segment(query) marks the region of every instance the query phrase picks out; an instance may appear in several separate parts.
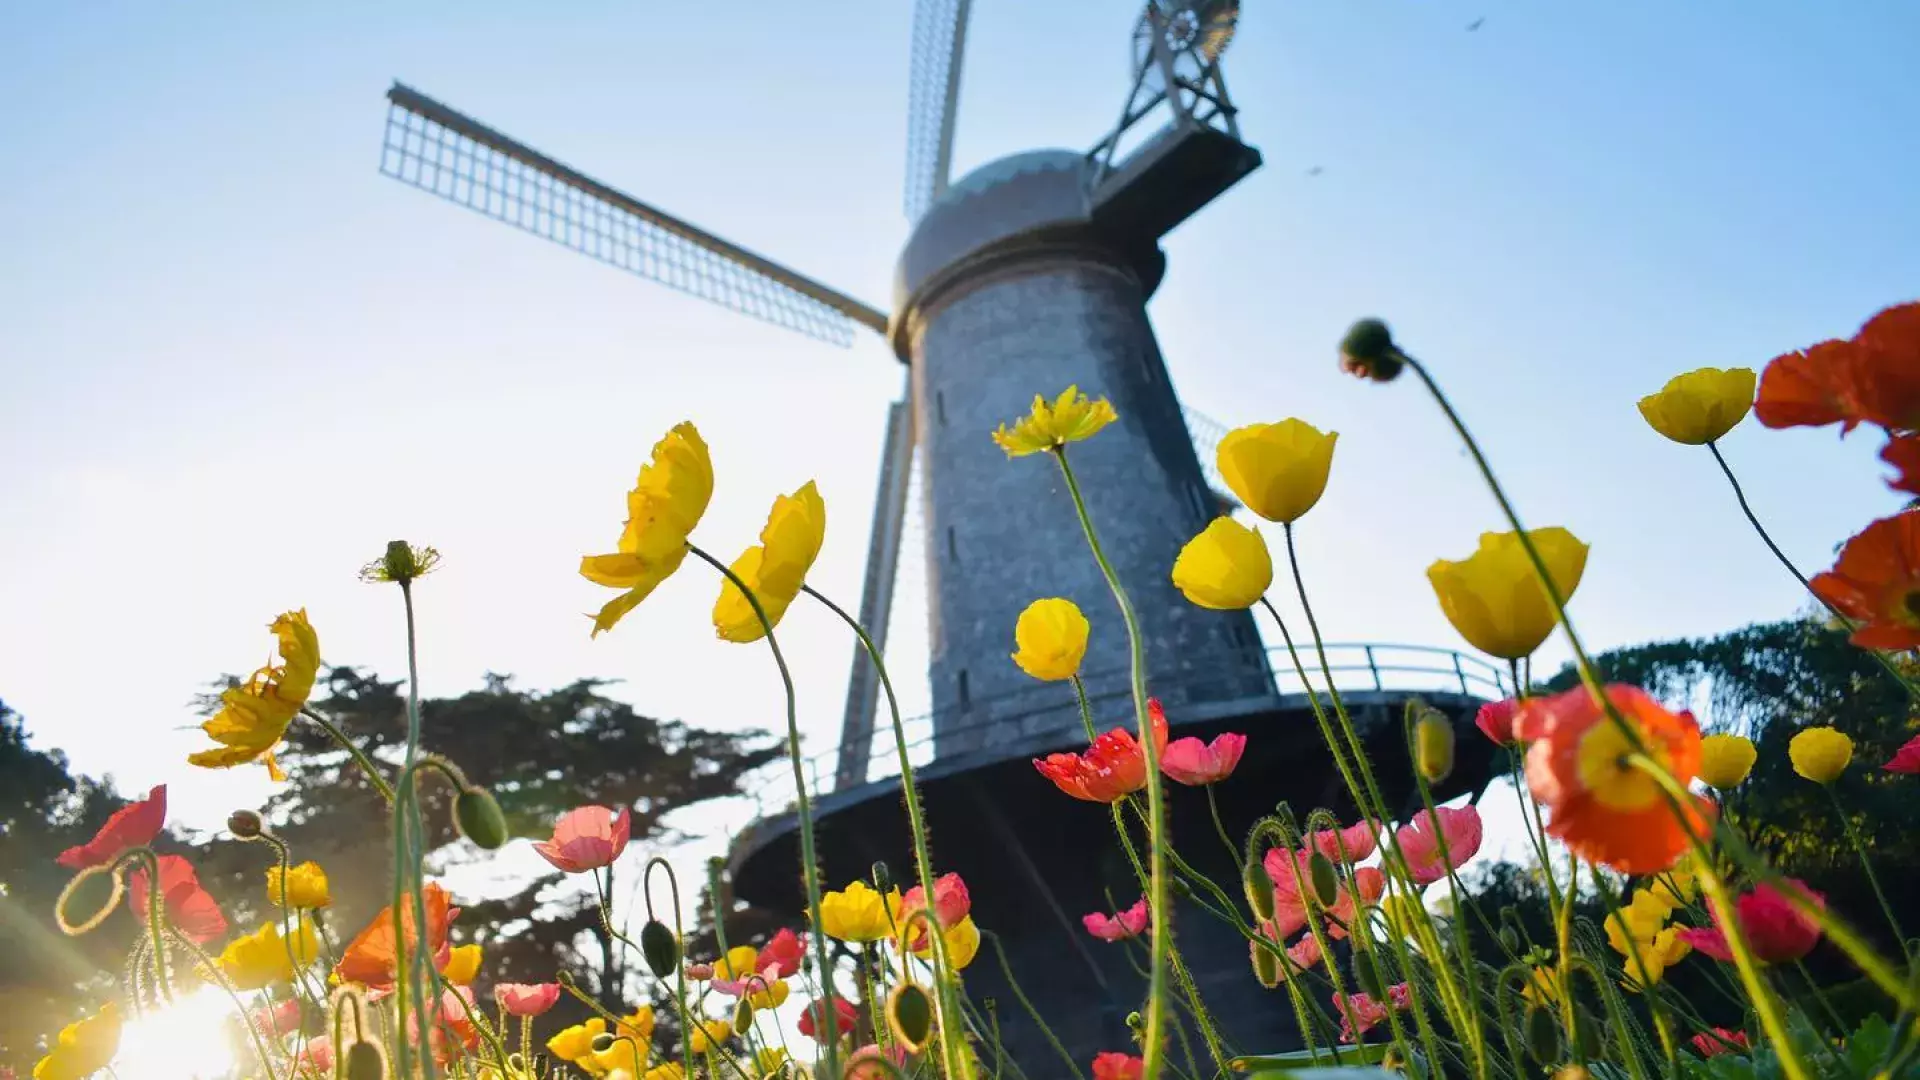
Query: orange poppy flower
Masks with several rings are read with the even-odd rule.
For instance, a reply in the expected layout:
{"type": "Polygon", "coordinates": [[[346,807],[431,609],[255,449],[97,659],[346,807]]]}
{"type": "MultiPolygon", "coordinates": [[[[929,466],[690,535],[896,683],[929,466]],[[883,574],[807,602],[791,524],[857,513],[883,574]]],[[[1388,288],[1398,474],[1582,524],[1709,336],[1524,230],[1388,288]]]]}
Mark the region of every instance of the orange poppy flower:
{"type": "Polygon", "coordinates": [[[1860,625],[1851,636],[1852,643],[1869,648],[1892,650],[1920,648],[1920,510],[1911,510],[1873,522],[1846,543],[1833,569],[1816,575],[1810,583],[1814,593],[1860,625]]]}
{"type": "MultiPolygon", "coordinates": [[[[1036,769],[1065,793],[1077,799],[1110,804],[1146,786],[1147,776],[1144,749],[1134,735],[1123,728],[1116,728],[1098,736],[1084,754],[1055,753],[1033,761],[1036,769]]],[[[1149,700],[1150,725],[1158,755],[1165,752],[1168,735],[1167,721],[1158,700],[1149,700]]]]}
{"type": "Polygon", "coordinates": [[[1891,438],[1879,457],[1899,471],[1899,475],[1889,480],[1889,486],[1898,491],[1920,495],[1920,433],[1891,438]]]}
{"type": "MultiPolygon", "coordinates": [[[[1546,831],[1562,840],[1577,856],[1632,874],[1650,874],[1670,868],[1688,848],[1688,829],[1704,836],[1713,807],[1695,795],[1693,805],[1676,814],[1655,779],[1624,761],[1634,747],[1584,687],[1523,702],[1515,733],[1529,742],[1525,770],[1530,792],[1552,815],[1546,831]]],[[[1606,687],[1607,698],[1636,731],[1647,753],[1683,785],[1694,779],[1702,758],[1700,730],[1691,712],[1672,713],[1638,688],[1617,684],[1606,687]]]]}
{"type": "MultiPolygon", "coordinates": [[[[351,942],[340,959],[336,971],[342,981],[359,983],[371,989],[389,989],[395,981],[396,945],[393,923],[393,908],[389,906],[381,911],[351,942]]],[[[460,910],[451,906],[450,894],[437,883],[427,883],[423,895],[426,911],[426,945],[432,952],[436,969],[444,966],[450,958],[451,952],[448,942],[450,923],[460,910]]],[[[418,947],[411,896],[402,901],[401,913],[410,951],[418,947]]]]}
{"type": "Polygon", "coordinates": [[[1843,434],[1862,422],[1871,422],[1895,431],[1920,429],[1920,301],[1885,308],[1868,321],[1852,339],[1826,341],[1809,348],[1775,358],[1762,373],[1754,413],[1765,426],[1776,428],[1843,423],[1843,434]]]}

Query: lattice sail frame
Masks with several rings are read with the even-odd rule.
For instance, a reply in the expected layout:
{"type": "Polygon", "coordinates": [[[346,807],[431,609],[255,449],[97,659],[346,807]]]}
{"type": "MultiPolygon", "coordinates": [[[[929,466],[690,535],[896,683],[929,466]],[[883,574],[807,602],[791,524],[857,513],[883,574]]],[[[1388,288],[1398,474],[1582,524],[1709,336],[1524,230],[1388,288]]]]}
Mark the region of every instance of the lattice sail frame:
{"type": "Polygon", "coordinates": [[[915,7],[912,31],[909,85],[908,123],[903,208],[909,221],[916,221],[945,189],[949,178],[957,101],[971,0],[919,0],[915,7]]]}
{"type": "Polygon", "coordinates": [[[594,180],[402,85],[388,90],[389,106],[380,170],[385,175],[618,268],[760,320],[842,347],[851,346],[857,325],[885,332],[886,315],[594,180]]]}

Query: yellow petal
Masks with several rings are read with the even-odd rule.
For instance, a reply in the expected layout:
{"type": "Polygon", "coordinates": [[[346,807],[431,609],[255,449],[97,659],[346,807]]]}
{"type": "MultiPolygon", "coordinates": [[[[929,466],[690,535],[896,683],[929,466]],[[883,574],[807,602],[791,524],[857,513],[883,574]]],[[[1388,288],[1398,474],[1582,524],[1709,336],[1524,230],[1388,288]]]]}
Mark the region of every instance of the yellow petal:
{"type": "Polygon", "coordinates": [[[1090,630],[1089,623],[1078,607],[1069,600],[1057,597],[1037,600],[1024,609],[1017,620],[1014,633],[1017,650],[1012,656],[1013,661],[1030,676],[1045,681],[1059,681],[1069,679],[1079,671],[1087,649],[1090,630]]]}
{"type": "MultiPolygon", "coordinates": [[[[1557,624],[1557,615],[1515,532],[1483,534],[1476,554],[1462,561],[1437,560],[1427,573],[1445,615],[1461,635],[1478,649],[1503,658],[1518,659],[1534,652],[1557,624]]],[[[1588,547],[1563,528],[1552,527],[1528,531],[1563,601],[1571,597],[1583,574],[1588,547]]]]}
{"type": "Polygon", "coordinates": [[[1256,424],[1236,429],[1222,439],[1217,450],[1217,466],[1232,492],[1253,512],[1273,522],[1290,523],[1307,513],[1322,496],[1327,482],[1337,433],[1324,433],[1300,420],[1290,418],[1274,424],[1256,424]]]}
{"type": "Polygon", "coordinates": [[[1639,409],[1645,419],[1660,434],[1681,444],[1700,445],[1717,440],[1739,423],[1751,409],[1756,385],[1756,373],[1750,369],[1703,368],[1674,377],[1659,392],[1641,399],[1639,409]]]}
{"type": "Polygon", "coordinates": [[[1172,581],[1187,599],[1198,606],[1218,610],[1243,609],[1260,600],[1272,582],[1272,561],[1264,540],[1258,532],[1224,516],[1216,519],[1181,550],[1172,569],[1172,581]]]}

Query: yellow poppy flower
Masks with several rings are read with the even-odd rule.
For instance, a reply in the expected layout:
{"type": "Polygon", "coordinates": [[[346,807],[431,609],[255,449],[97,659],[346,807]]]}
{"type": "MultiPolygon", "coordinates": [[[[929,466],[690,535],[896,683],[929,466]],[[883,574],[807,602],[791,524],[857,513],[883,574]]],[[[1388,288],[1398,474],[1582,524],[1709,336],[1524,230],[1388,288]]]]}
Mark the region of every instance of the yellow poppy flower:
{"type": "Polygon", "coordinates": [[[616,1033],[630,1036],[643,1042],[650,1042],[655,1029],[655,1012],[652,1005],[641,1005],[630,1014],[620,1020],[616,1026],[616,1033]]]}
{"type": "Polygon", "coordinates": [[[764,983],[758,978],[748,984],[756,991],[748,995],[748,1000],[755,1010],[770,1011],[779,1007],[786,1001],[790,993],[790,987],[786,981],[779,979],[764,983]]]}
{"type": "Polygon", "coordinates": [[[1822,784],[1830,784],[1843,773],[1850,761],[1853,750],[1853,741],[1848,736],[1831,727],[1807,727],[1792,738],[1789,745],[1789,755],[1794,771],[1804,778],[1822,784]]]}
{"type": "Polygon", "coordinates": [[[1271,556],[1260,533],[1222,515],[1181,549],[1171,571],[1172,582],[1191,603],[1214,610],[1243,609],[1260,600],[1271,584],[1273,572],[1271,556]]]}
{"type": "Polygon", "coordinates": [[[1254,513],[1273,522],[1292,523],[1310,510],[1322,496],[1327,482],[1337,433],[1324,433],[1303,421],[1291,418],[1272,424],[1253,424],[1230,431],[1217,446],[1217,465],[1230,490],[1254,513]]]}
{"type": "Polygon", "coordinates": [[[734,1034],[731,1023],[725,1020],[713,1019],[696,1019],[690,1037],[691,1052],[695,1054],[705,1054],[717,1048],[734,1034]]]}
{"type": "MultiPolygon", "coordinates": [[[[1475,647],[1500,658],[1519,659],[1529,655],[1543,643],[1557,623],[1557,617],[1516,532],[1482,534],[1477,552],[1463,561],[1437,560],[1427,572],[1447,620],[1475,647]]],[[[1564,602],[1571,598],[1583,574],[1589,547],[1564,528],[1548,527],[1528,532],[1564,602]]]]}
{"type": "Polygon", "coordinates": [[[235,939],[224,948],[218,959],[221,970],[237,989],[244,991],[255,990],[294,979],[296,962],[301,969],[313,962],[318,950],[316,935],[311,923],[301,915],[290,939],[283,938],[279,919],[269,920],[253,933],[235,939]]]}
{"type": "Polygon", "coordinates": [[[1658,433],[1675,442],[1691,445],[1703,445],[1719,439],[1744,419],[1753,404],[1757,380],[1755,371],[1745,368],[1723,369],[1705,367],[1674,377],[1657,393],[1640,399],[1639,409],[1644,418],[1658,433]]]}
{"type": "Polygon", "coordinates": [[[1024,609],[1017,620],[1014,633],[1017,649],[1011,659],[1028,675],[1044,681],[1063,681],[1078,673],[1087,649],[1090,629],[1087,619],[1072,601],[1061,598],[1047,598],[1035,601],[1024,609]]]}
{"type": "Polygon", "coordinates": [[[756,1051],[755,1058],[756,1074],[761,1077],[766,1077],[776,1072],[790,1059],[788,1052],[782,1047],[767,1047],[756,1051]]]}
{"type": "Polygon", "coordinates": [[[272,754],[295,715],[305,704],[315,683],[320,658],[317,638],[304,610],[282,613],[269,627],[277,639],[282,665],[259,668],[244,685],[223,692],[221,709],[200,726],[220,747],[190,754],[189,763],[206,768],[224,768],[262,759],[274,780],[285,779],[272,754]]]}
{"type": "Polygon", "coordinates": [[[635,487],[628,493],[628,516],[614,554],[583,556],[579,573],[596,584],[627,591],[604,606],[595,618],[593,635],[609,630],[678,568],[686,554],[687,538],[706,510],[715,482],[708,448],[692,423],[682,422],[654,445],[650,462],[640,470],[635,487]]]}
{"type": "Polygon", "coordinates": [[[1550,1007],[1558,1002],[1560,994],[1560,982],[1557,970],[1548,966],[1534,966],[1531,971],[1528,979],[1522,990],[1522,998],[1535,1006],[1550,1007]]]}
{"type": "Polygon", "coordinates": [[[1117,415],[1106,398],[1089,399],[1079,393],[1077,386],[1070,386],[1051,403],[1036,394],[1030,413],[1015,422],[1011,430],[1003,423],[992,435],[994,442],[1011,458],[1052,450],[1089,437],[1117,419],[1117,415]]]}
{"type": "Polygon", "coordinates": [[[655,1066],[644,1073],[644,1080],[684,1080],[684,1067],[680,1061],[670,1061],[655,1066]]]}
{"type": "MultiPolygon", "coordinates": [[[[824,502],[811,480],[791,496],[777,496],[760,536],[761,544],[744,552],[730,567],[759,601],[769,623],[776,627],[799,592],[823,544],[826,523],[824,502]]],[[[722,579],[720,595],[713,610],[713,622],[721,639],[741,643],[758,641],[766,631],[745,595],[729,580],[722,579]]]]}
{"type": "Polygon", "coordinates": [[[35,1080],[81,1080],[106,1068],[118,1051],[122,1022],[116,1003],[107,1002],[93,1015],[64,1026],[47,1054],[35,1065],[32,1075],[35,1080]]]}
{"type": "Polygon", "coordinates": [[[617,1033],[615,1038],[605,1050],[591,1052],[584,1064],[588,1064],[602,1075],[611,1075],[620,1070],[630,1077],[644,1075],[648,1051],[647,1044],[634,1040],[631,1036],[621,1037],[617,1033]]]}
{"type": "MultiPolygon", "coordinates": [[[[952,971],[961,971],[971,964],[978,954],[981,944],[980,931],[969,914],[942,932],[947,961],[952,971]]],[[[932,942],[925,942],[923,948],[914,950],[916,956],[932,958],[932,942]]]]}
{"type": "Polygon", "coordinates": [[[1686,957],[1691,951],[1691,946],[1679,937],[1679,929],[1668,926],[1650,938],[1636,941],[1637,957],[1623,953],[1622,966],[1624,973],[1621,983],[1628,991],[1639,992],[1661,980],[1666,970],[1686,957]]]}
{"type": "Polygon", "coordinates": [[[1698,893],[1694,855],[1690,852],[1681,857],[1673,866],[1657,875],[1648,888],[1670,907],[1680,907],[1692,900],[1698,893]]]}
{"type": "Polygon", "coordinates": [[[1750,739],[1734,734],[1713,734],[1702,739],[1702,759],[1699,776],[1709,786],[1722,790],[1732,790],[1745,780],[1757,758],[1757,751],[1750,739]]]}
{"type": "Polygon", "coordinates": [[[730,949],[724,957],[715,962],[712,978],[717,981],[737,982],[757,972],[756,962],[759,952],[751,946],[737,946],[730,949]]]}
{"type": "Polygon", "coordinates": [[[861,880],[855,879],[844,890],[826,893],[821,900],[820,930],[831,938],[848,942],[870,942],[890,937],[900,915],[903,897],[897,888],[888,891],[884,896],[861,880]]]}
{"type": "Polygon", "coordinates": [[[291,906],[297,909],[315,909],[330,906],[329,882],[323,869],[312,860],[288,868],[283,885],[281,867],[275,866],[267,869],[268,899],[277,907],[291,906]]]}
{"type": "Polygon", "coordinates": [[[468,944],[452,948],[449,953],[449,959],[440,972],[446,981],[457,986],[469,986],[477,976],[483,957],[482,947],[477,944],[468,944]]]}
{"type": "Polygon", "coordinates": [[[555,1058],[572,1063],[591,1057],[593,1040],[606,1031],[606,1021],[596,1017],[561,1030],[547,1040],[546,1048],[555,1058]]]}

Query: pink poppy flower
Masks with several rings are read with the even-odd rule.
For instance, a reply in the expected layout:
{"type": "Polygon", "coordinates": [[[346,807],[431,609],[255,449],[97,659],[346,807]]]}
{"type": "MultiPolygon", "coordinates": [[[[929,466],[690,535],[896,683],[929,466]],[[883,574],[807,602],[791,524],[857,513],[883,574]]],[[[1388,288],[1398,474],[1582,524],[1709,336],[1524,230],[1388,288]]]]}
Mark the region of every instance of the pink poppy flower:
{"type": "Polygon", "coordinates": [[[76,871],[108,863],[125,851],[150,844],[162,829],[166,812],[166,784],[154,786],[145,799],[133,802],[114,812],[88,843],[66,849],[55,860],[58,865],[76,871]]]}
{"type": "Polygon", "coordinates": [[[1917,736],[1899,748],[1891,759],[1882,766],[1885,771],[1912,774],[1920,774],[1920,736],[1917,736]]]}
{"type": "Polygon", "coordinates": [[[889,1060],[903,1075],[907,1055],[905,1047],[897,1044],[886,1050],[875,1044],[868,1044],[854,1051],[849,1057],[844,1074],[844,1080],[891,1080],[895,1073],[885,1068],[880,1062],[889,1060]]]}
{"type": "Polygon", "coordinates": [[[1234,733],[1223,733],[1215,738],[1209,746],[1196,737],[1186,737],[1167,744],[1160,759],[1162,772],[1171,779],[1188,786],[1203,786],[1224,780],[1236,769],[1245,748],[1246,736],[1234,733]]]}
{"type": "MultiPolygon", "coordinates": [[[[845,997],[835,996],[834,1001],[837,1033],[842,1036],[851,1032],[858,1017],[858,1008],[845,997]]],[[[823,1015],[822,1002],[817,1000],[808,1005],[799,1018],[797,1026],[801,1034],[817,1041],[824,1041],[819,1033],[820,1025],[817,1018],[823,1015]]]]}
{"type": "MultiPolygon", "coordinates": [[[[1767,884],[1762,884],[1734,900],[1740,928],[1756,958],[1765,963],[1789,962],[1805,957],[1819,941],[1821,931],[1818,925],[1795,909],[1782,893],[1767,884]]],[[[1732,952],[1718,925],[1711,928],[1680,929],[1678,937],[1706,955],[1723,962],[1732,962],[1732,952]]],[[[1790,878],[1788,884],[1822,907],[1826,907],[1824,896],[1790,878]]]]}
{"type": "Polygon", "coordinates": [[[496,999],[508,1014],[521,1017],[534,1017],[542,1015],[556,1004],[561,994],[561,986],[557,983],[527,984],[497,984],[494,989],[496,999]]]}
{"type": "MultiPolygon", "coordinates": [[[[204,944],[223,935],[229,926],[214,899],[200,885],[192,865],[182,856],[161,854],[158,859],[160,897],[167,918],[195,943],[204,944]]],[[[144,923],[148,916],[149,890],[147,871],[142,867],[127,876],[130,910],[144,923]]]]}
{"type": "MultiPolygon", "coordinates": [[[[1317,938],[1307,933],[1292,945],[1285,947],[1285,951],[1294,966],[1301,970],[1310,969],[1320,964],[1324,957],[1317,938]]],[[[1261,921],[1257,927],[1259,934],[1278,945],[1285,936],[1276,934],[1276,926],[1270,921],[1261,921]]],[[[1256,957],[1265,950],[1256,942],[1249,942],[1250,955],[1256,957]]],[[[1281,964],[1279,974],[1283,981],[1293,973],[1293,968],[1281,964]]]]}
{"type": "Polygon", "coordinates": [[[299,1000],[290,999],[270,1006],[253,1010],[249,1018],[255,1029],[269,1037],[277,1037],[299,1029],[301,1017],[299,1000]]]}
{"type": "Polygon", "coordinates": [[[330,1077],[334,1070],[334,1055],[330,1035],[322,1034],[309,1039],[301,1051],[298,1061],[300,1071],[324,1077],[330,1077]]]}
{"type": "Polygon", "coordinates": [[[1519,707],[1518,700],[1510,698],[1481,705],[1476,715],[1475,724],[1493,742],[1500,745],[1510,745],[1516,741],[1514,726],[1519,707]]]}
{"type": "MultiPolygon", "coordinates": [[[[954,927],[969,914],[971,906],[970,894],[962,878],[956,873],[947,873],[934,881],[934,903],[932,917],[942,928],[954,927]]],[[[901,925],[905,927],[912,913],[926,907],[924,889],[916,885],[903,895],[900,915],[901,925]]],[[[909,944],[909,949],[918,950],[926,948],[924,921],[916,920],[912,924],[913,939],[909,944]]]]}
{"type": "Polygon", "coordinates": [[[1363,820],[1340,830],[1322,830],[1315,833],[1309,838],[1309,846],[1338,864],[1342,861],[1342,848],[1346,862],[1358,863],[1371,856],[1377,848],[1380,828],[1375,822],[1363,820]]]}
{"type": "Polygon", "coordinates": [[[1329,937],[1338,940],[1347,937],[1347,931],[1341,924],[1350,927],[1364,919],[1364,913],[1356,910],[1353,893],[1357,890],[1362,904],[1367,906],[1376,905],[1384,895],[1386,886],[1384,874],[1375,867],[1355,869],[1351,886],[1342,882],[1336,902],[1328,911],[1338,922],[1329,919],[1326,930],[1329,937]]]}
{"type": "Polygon", "coordinates": [[[1306,865],[1309,853],[1272,849],[1267,852],[1263,860],[1263,866],[1274,886],[1274,915],[1272,921],[1275,941],[1283,940],[1307,925],[1307,910],[1304,892],[1311,885],[1306,865]]]}
{"type": "Polygon", "coordinates": [[[710,963],[690,963],[685,966],[685,978],[691,981],[699,982],[712,979],[714,974],[714,965],[710,963]]]}
{"type": "Polygon", "coordinates": [[[1094,1080],[1141,1080],[1144,1073],[1144,1060],[1139,1056],[1110,1051],[1097,1054],[1092,1063],[1092,1073],[1094,1080]]]}
{"type": "Polygon", "coordinates": [[[1425,885],[1443,879],[1449,870],[1460,867],[1477,853],[1482,841],[1483,825],[1477,809],[1470,805],[1460,808],[1439,807],[1437,811],[1438,833],[1434,829],[1434,817],[1424,810],[1414,815],[1410,823],[1397,831],[1396,840],[1415,884],[1425,885]],[[1443,860],[1440,848],[1440,839],[1445,840],[1446,856],[1443,860]]]}
{"type": "Polygon", "coordinates": [[[1403,1011],[1410,1007],[1410,990],[1407,984],[1401,983],[1388,988],[1386,1002],[1377,1001],[1364,993],[1348,995],[1333,994],[1332,1001],[1336,1011],[1342,1018],[1341,1041],[1352,1042],[1388,1018],[1389,1010],[1403,1011]]]}
{"type": "Polygon", "coordinates": [[[552,865],[566,873],[586,872],[608,866],[622,854],[629,840],[631,823],[629,810],[622,808],[618,813],[596,805],[588,805],[568,812],[557,822],[551,840],[534,842],[534,849],[552,865]]]}
{"type": "Polygon", "coordinates": [[[789,977],[798,972],[805,948],[803,939],[790,929],[782,928],[760,949],[756,963],[764,972],[771,967],[775,979],[789,977]]]}
{"type": "Polygon", "coordinates": [[[1150,921],[1147,900],[1143,897],[1130,907],[1111,916],[1096,912],[1083,916],[1083,924],[1089,933],[1102,940],[1112,942],[1138,937],[1146,931],[1150,921]]]}
{"type": "Polygon", "coordinates": [[[1715,1057],[1723,1054],[1744,1052],[1750,1049],[1750,1038],[1742,1031],[1734,1031],[1720,1027],[1715,1027],[1709,1032],[1704,1032],[1694,1035],[1690,1041],[1696,1052],[1703,1058],[1715,1057]]]}

